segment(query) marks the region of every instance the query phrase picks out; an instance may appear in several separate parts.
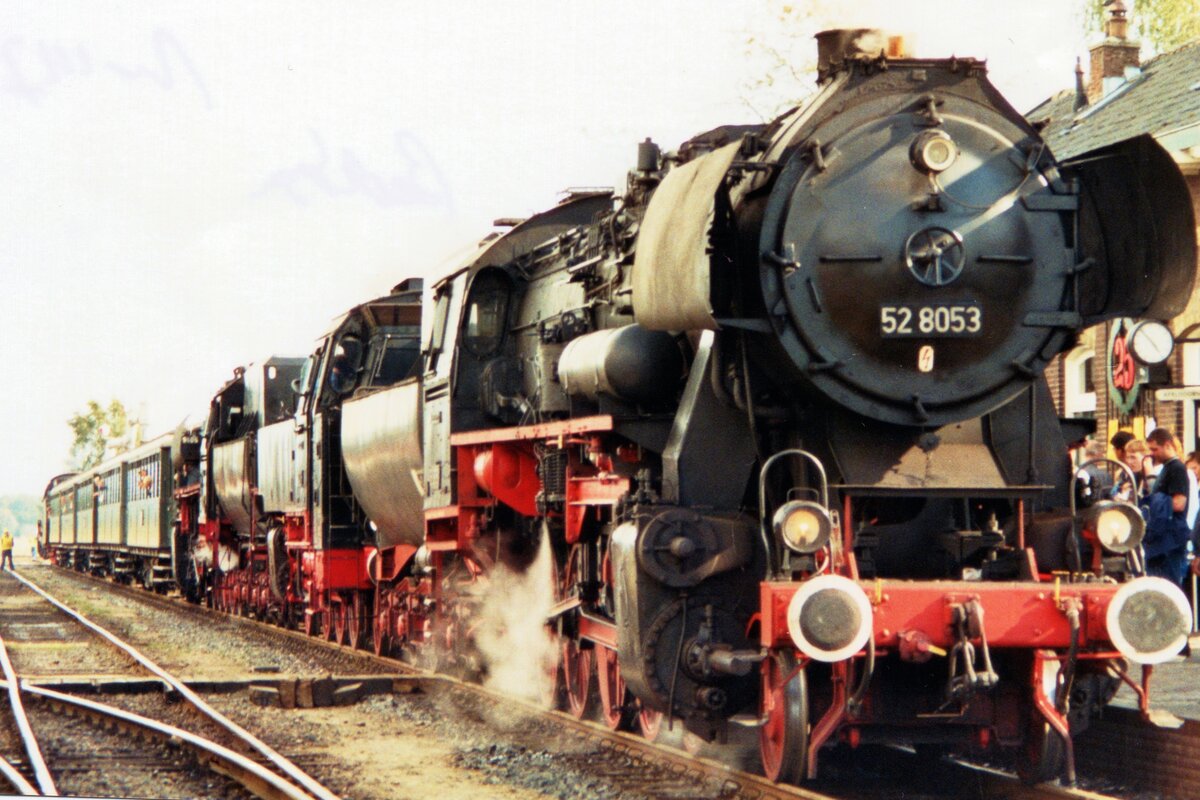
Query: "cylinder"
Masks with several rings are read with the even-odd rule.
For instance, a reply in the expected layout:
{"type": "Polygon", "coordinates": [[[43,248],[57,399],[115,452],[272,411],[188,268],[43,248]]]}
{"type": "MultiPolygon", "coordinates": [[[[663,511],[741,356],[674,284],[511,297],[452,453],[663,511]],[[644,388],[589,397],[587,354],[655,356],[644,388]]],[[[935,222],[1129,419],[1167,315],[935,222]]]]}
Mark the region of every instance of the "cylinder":
{"type": "Polygon", "coordinates": [[[602,395],[642,405],[660,405],[673,400],[679,389],[683,371],[683,359],[673,335],[664,331],[650,331],[635,323],[624,327],[593,332],[572,340],[564,349],[558,365],[559,378],[567,394],[599,400],[602,395]]]}

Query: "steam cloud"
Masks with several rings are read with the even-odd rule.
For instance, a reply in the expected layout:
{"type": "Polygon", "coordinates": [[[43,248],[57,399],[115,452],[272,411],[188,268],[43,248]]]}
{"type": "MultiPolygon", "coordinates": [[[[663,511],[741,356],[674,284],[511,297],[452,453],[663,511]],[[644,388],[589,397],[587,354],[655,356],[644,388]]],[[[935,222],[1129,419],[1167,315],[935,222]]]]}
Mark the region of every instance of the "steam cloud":
{"type": "Polygon", "coordinates": [[[559,648],[545,621],[555,601],[555,576],[553,553],[547,536],[543,535],[534,561],[525,572],[516,572],[498,563],[493,570],[475,633],[475,640],[487,668],[485,683],[487,687],[529,700],[549,708],[554,702],[554,675],[559,659],[559,648]]]}

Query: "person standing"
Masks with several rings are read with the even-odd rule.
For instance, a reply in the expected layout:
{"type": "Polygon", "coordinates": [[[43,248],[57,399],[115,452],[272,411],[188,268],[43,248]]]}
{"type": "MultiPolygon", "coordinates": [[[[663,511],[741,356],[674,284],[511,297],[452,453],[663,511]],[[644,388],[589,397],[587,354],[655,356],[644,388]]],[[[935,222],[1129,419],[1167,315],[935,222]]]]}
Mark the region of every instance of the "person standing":
{"type": "Polygon", "coordinates": [[[1084,461],[1085,465],[1075,471],[1076,479],[1075,486],[1077,506],[1081,508],[1089,507],[1100,499],[1111,497],[1114,486],[1113,477],[1108,467],[1101,461],[1107,457],[1107,449],[1102,442],[1085,440],[1084,461]],[[1100,459],[1100,463],[1092,463],[1100,459]]]}
{"type": "Polygon", "coordinates": [[[1178,457],[1173,434],[1164,428],[1157,428],[1146,437],[1151,459],[1161,468],[1145,506],[1147,523],[1144,541],[1147,573],[1164,578],[1180,586],[1187,570],[1187,544],[1190,538],[1190,530],[1187,524],[1187,513],[1190,489],[1187,468],[1178,457]]]}
{"type": "Polygon", "coordinates": [[[1145,466],[1147,447],[1145,442],[1136,439],[1132,439],[1125,442],[1123,447],[1117,449],[1121,459],[1133,474],[1133,484],[1131,485],[1124,470],[1118,471],[1112,495],[1114,499],[1122,500],[1136,504],[1140,503],[1146,491],[1145,480],[1145,466]]]}
{"type": "Polygon", "coordinates": [[[1109,440],[1115,454],[1115,459],[1121,461],[1125,461],[1125,449],[1128,444],[1136,439],[1134,435],[1127,431],[1119,430],[1109,440]]]}
{"type": "Polygon", "coordinates": [[[12,556],[13,542],[13,538],[10,533],[6,528],[0,536],[0,569],[4,569],[6,564],[8,569],[14,569],[12,556]]]}

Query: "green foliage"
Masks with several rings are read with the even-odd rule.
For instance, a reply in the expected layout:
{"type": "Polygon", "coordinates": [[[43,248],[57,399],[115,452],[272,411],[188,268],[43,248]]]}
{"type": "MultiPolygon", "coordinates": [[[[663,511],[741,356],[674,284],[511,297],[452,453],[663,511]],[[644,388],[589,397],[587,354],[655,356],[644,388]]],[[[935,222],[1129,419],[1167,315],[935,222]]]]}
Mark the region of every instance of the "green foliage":
{"type": "Polygon", "coordinates": [[[78,471],[89,469],[102,461],[108,442],[124,437],[128,428],[128,417],[125,407],[119,400],[112,399],[106,409],[94,400],[88,401],[87,410],[73,415],[68,421],[74,437],[71,453],[71,460],[78,471]]]}
{"type": "Polygon", "coordinates": [[[41,499],[28,495],[12,495],[8,496],[0,496],[0,530],[8,529],[15,537],[24,533],[32,533],[36,528],[36,524],[41,515],[41,499]]]}
{"type": "MultiPolygon", "coordinates": [[[[1153,53],[1166,52],[1200,39],[1200,0],[1135,0],[1132,4],[1126,2],[1132,37],[1139,40],[1153,53]]],[[[1102,32],[1105,15],[1105,0],[1083,0],[1081,10],[1084,29],[1089,32],[1102,32]]]]}
{"type": "Polygon", "coordinates": [[[754,78],[745,81],[742,87],[742,101],[765,122],[799,102],[814,90],[816,75],[816,45],[812,37],[820,30],[829,27],[830,7],[828,0],[811,0],[805,3],[793,3],[782,0],[768,0],[751,21],[743,39],[745,57],[754,65],[754,78]]]}
{"type": "Polygon", "coordinates": [[[1082,0],[1079,7],[1079,14],[1082,28],[1088,35],[1103,31],[1104,7],[1106,0],[1082,0]]]}
{"type": "Polygon", "coordinates": [[[1140,0],[1137,4],[1140,31],[1145,40],[1158,52],[1165,52],[1200,39],[1200,0],[1140,0]]]}

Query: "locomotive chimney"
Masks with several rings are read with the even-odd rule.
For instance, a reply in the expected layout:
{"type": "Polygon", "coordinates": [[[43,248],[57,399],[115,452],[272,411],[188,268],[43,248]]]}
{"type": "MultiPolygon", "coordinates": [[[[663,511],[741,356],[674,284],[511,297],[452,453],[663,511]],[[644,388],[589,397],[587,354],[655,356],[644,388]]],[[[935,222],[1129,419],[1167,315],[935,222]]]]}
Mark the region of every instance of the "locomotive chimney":
{"type": "MultiPolygon", "coordinates": [[[[887,53],[889,49],[889,40],[880,29],[831,29],[816,34],[818,54],[818,82],[824,82],[830,73],[849,58],[859,56],[876,57],[887,53]]],[[[903,45],[899,42],[898,49],[902,49],[903,45]]]]}
{"type": "Polygon", "coordinates": [[[1104,23],[1104,39],[1090,49],[1090,71],[1087,92],[1088,101],[1093,104],[1119,86],[1126,80],[1131,67],[1135,74],[1140,65],[1139,56],[1140,43],[1127,39],[1128,27],[1127,10],[1123,0],[1113,0],[1108,6],[1108,16],[1104,23]]]}

